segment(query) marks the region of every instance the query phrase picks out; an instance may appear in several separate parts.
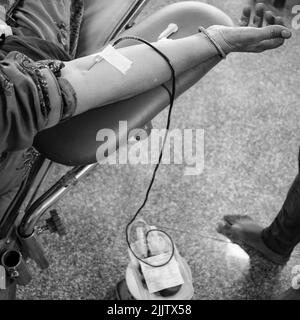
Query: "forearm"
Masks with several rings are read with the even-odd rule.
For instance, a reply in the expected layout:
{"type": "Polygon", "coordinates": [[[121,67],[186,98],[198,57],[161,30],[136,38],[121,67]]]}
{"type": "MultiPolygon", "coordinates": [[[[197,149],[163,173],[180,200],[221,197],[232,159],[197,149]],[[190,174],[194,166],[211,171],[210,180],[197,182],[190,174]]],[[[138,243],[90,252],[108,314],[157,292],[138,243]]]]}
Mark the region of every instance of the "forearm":
{"type": "MultiPolygon", "coordinates": [[[[89,56],[75,60],[66,63],[66,67],[62,71],[62,77],[65,77],[73,86],[77,94],[78,103],[77,110],[77,114],[81,113],[90,109],[130,97],[149,90],[162,84],[170,79],[171,73],[168,65],[164,59],[152,49],[145,45],[137,45],[119,49],[123,55],[133,62],[132,66],[125,76],[104,60],[88,71],[94,60],[94,56],[89,56]]],[[[186,38],[174,40],[161,41],[153,44],[169,58],[173,65],[177,76],[186,71],[215,56],[216,60],[220,59],[216,50],[212,44],[201,34],[197,34],[186,38]]]]}

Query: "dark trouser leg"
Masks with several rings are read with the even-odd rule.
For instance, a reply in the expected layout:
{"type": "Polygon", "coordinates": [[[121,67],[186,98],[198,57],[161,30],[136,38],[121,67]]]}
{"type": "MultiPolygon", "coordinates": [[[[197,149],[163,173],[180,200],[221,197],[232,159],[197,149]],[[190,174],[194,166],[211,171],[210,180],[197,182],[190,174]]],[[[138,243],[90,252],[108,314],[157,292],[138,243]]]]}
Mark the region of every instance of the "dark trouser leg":
{"type": "Polygon", "coordinates": [[[285,201],[282,208],[277,216],[271,225],[263,231],[262,236],[263,240],[268,247],[275,252],[283,256],[289,256],[295,247],[300,241],[300,174],[298,174],[293,183],[288,193],[285,201]]]}

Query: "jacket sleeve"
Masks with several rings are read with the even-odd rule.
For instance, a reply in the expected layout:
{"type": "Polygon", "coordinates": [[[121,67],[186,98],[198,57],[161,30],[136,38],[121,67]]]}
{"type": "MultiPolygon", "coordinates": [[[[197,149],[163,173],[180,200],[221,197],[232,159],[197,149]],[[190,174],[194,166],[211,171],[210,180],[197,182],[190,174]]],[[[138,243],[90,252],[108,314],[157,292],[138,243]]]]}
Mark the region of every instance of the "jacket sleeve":
{"type": "Polygon", "coordinates": [[[15,151],[25,149],[32,146],[33,140],[37,132],[56,125],[63,118],[63,100],[59,82],[60,70],[64,66],[62,62],[58,61],[35,62],[19,52],[11,52],[0,61],[0,153],[6,151],[15,151]]]}

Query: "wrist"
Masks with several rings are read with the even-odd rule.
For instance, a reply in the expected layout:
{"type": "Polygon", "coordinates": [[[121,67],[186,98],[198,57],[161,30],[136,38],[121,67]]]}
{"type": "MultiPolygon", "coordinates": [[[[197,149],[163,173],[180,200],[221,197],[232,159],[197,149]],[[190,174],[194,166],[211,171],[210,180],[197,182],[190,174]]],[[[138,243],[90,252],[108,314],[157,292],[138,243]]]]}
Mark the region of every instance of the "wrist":
{"type": "Polygon", "coordinates": [[[218,54],[222,59],[226,59],[227,55],[226,53],[219,44],[214,38],[204,27],[200,26],[198,29],[201,34],[208,40],[215,49],[218,54]]]}
{"type": "Polygon", "coordinates": [[[213,38],[216,43],[220,46],[227,56],[230,53],[235,51],[235,49],[233,45],[227,41],[224,35],[224,33],[222,29],[217,27],[218,26],[212,26],[207,29],[207,33],[209,34],[211,38],[213,38]]]}

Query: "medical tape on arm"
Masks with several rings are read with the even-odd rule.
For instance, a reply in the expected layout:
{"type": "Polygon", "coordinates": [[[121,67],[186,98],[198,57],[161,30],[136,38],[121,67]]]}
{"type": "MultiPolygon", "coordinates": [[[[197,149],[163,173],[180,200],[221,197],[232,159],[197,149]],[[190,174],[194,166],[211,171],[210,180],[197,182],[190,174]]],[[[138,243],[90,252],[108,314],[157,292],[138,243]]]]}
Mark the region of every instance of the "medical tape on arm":
{"type": "Polygon", "coordinates": [[[101,52],[93,56],[95,57],[94,63],[90,69],[96,64],[103,60],[107,61],[110,64],[119,71],[123,74],[125,75],[131,67],[133,63],[133,62],[128,59],[128,58],[124,56],[117,50],[111,45],[106,46],[101,52]]]}

